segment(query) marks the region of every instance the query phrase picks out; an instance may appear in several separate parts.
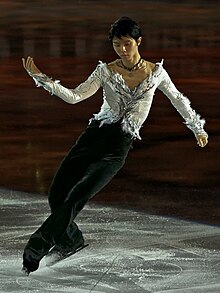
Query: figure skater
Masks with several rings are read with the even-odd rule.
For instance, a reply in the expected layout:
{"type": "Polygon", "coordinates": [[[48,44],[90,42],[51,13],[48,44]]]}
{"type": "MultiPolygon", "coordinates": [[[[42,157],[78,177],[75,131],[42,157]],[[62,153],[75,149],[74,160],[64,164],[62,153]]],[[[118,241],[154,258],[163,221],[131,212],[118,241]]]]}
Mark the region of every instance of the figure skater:
{"type": "Polygon", "coordinates": [[[139,49],[142,39],[141,30],[137,23],[128,17],[122,17],[112,24],[109,33],[109,39],[119,58],[109,64],[100,62],[87,80],[74,89],[69,89],[61,85],[57,80],[53,80],[39,70],[31,57],[23,58],[23,66],[35,82],[37,87],[42,87],[50,93],[59,97],[68,103],[73,104],[80,102],[90,97],[97,92],[99,88],[103,87],[103,103],[99,112],[91,118],[86,129],[76,141],[74,145],[62,162],[52,182],[49,194],[50,215],[36,232],[32,234],[24,250],[23,259],[23,269],[26,274],[37,270],[41,259],[46,256],[48,260],[57,261],[85,247],[84,239],[80,230],[74,220],[85,204],[111,180],[123,165],[134,140],[140,138],[139,131],[148,115],[156,88],[160,90],[166,95],[185,121],[186,126],[193,132],[200,147],[204,147],[208,142],[208,136],[204,129],[205,120],[201,118],[191,107],[189,99],[177,90],[163,66],[163,61],[156,63],[151,63],[140,56],[139,49]]]}

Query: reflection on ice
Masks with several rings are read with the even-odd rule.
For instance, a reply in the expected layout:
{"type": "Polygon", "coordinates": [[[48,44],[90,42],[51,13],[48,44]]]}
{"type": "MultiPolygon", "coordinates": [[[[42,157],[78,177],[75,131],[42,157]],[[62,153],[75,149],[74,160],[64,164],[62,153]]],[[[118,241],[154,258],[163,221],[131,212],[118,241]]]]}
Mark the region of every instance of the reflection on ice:
{"type": "Polygon", "coordinates": [[[102,293],[125,292],[143,292],[190,293],[194,292],[205,293],[220,292],[220,279],[219,275],[220,267],[219,242],[220,228],[174,219],[156,216],[133,211],[92,204],[87,205],[77,220],[86,240],[89,246],[76,254],[50,267],[46,266],[43,258],[39,270],[26,277],[21,273],[22,251],[29,236],[42,222],[50,212],[46,200],[43,196],[12,191],[0,190],[1,247],[0,252],[1,257],[0,278],[0,293],[19,292],[85,292],[102,293]]]}

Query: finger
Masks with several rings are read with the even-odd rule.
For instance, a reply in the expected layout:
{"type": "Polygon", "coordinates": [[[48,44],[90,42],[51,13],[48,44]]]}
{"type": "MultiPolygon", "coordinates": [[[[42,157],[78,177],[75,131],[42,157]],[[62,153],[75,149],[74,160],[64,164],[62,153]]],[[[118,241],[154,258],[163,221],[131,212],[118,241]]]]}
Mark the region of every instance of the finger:
{"type": "Polygon", "coordinates": [[[25,65],[25,66],[28,71],[29,58],[30,57],[27,57],[25,65]]]}
{"type": "Polygon", "coordinates": [[[26,71],[28,71],[27,64],[27,59],[26,61],[24,57],[23,59],[23,64],[26,71]]]}
{"type": "Polygon", "coordinates": [[[206,144],[206,139],[204,137],[202,140],[202,146],[204,147],[206,144]]]}
{"type": "Polygon", "coordinates": [[[205,146],[203,145],[203,141],[200,139],[198,139],[198,142],[197,142],[200,147],[201,147],[205,146]]]}
{"type": "Polygon", "coordinates": [[[32,57],[30,62],[31,70],[33,71],[37,71],[35,69],[36,67],[34,63],[33,59],[32,57]]]}
{"type": "Polygon", "coordinates": [[[202,141],[203,141],[203,145],[205,146],[208,142],[208,141],[207,137],[204,137],[202,141]]]}
{"type": "Polygon", "coordinates": [[[31,58],[32,57],[28,56],[26,64],[28,68],[30,68],[31,58]]]}
{"type": "Polygon", "coordinates": [[[35,64],[33,58],[31,56],[30,61],[31,68],[35,67],[35,64]]]}
{"type": "Polygon", "coordinates": [[[30,71],[32,71],[32,59],[29,55],[27,62],[27,69],[30,71]]]}
{"type": "Polygon", "coordinates": [[[25,59],[23,57],[22,59],[23,67],[26,69],[25,59]]]}

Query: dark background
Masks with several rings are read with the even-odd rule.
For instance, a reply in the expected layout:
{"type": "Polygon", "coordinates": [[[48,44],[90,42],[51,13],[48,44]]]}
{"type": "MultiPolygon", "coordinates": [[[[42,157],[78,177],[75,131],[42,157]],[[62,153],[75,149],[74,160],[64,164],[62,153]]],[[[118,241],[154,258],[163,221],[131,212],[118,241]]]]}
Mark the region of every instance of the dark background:
{"type": "Polygon", "coordinates": [[[29,55],[34,57],[37,64],[42,71],[53,78],[60,79],[63,85],[73,88],[86,79],[99,61],[109,62],[117,57],[107,39],[108,31],[111,23],[121,16],[126,15],[137,21],[141,26],[144,38],[140,50],[142,57],[154,63],[165,59],[164,64],[178,89],[190,98],[193,108],[207,120],[206,129],[210,137],[209,145],[203,149],[199,148],[192,132],[186,128],[181,117],[166,98],[157,90],[150,114],[141,131],[142,141],[136,141],[124,167],[115,178],[94,200],[134,208],[142,209],[151,213],[163,214],[220,224],[219,202],[219,161],[219,80],[220,74],[219,55],[220,33],[219,1],[71,1],[52,0],[42,1],[0,1],[0,146],[1,150],[0,163],[0,187],[14,190],[20,190],[45,195],[53,175],[60,161],[86,126],[93,113],[97,113],[102,102],[102,94],[101,89],[96,95],[85,101],[76,105],[70,105],[40,89],[36,89],[32,80],[22,68],[21,58],[29,55]]]}

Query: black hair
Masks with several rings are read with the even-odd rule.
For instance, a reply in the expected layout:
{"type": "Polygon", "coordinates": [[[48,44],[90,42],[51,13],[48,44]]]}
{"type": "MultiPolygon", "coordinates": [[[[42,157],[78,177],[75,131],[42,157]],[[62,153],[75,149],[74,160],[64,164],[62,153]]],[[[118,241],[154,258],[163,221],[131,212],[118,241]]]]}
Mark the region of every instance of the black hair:
{"type": "Polygon", "coordinates": [[[117,38],[121,38],[123,36],[129,36],[136,40],[137,41],[140,36],[141,38],[141,30],[138,24],[130,18],[128,17],[123,16],[117,20],[112,24],[110,29],[109,32],[108,37],[111,43],[112,42],[115,35],[117,38]]]}

